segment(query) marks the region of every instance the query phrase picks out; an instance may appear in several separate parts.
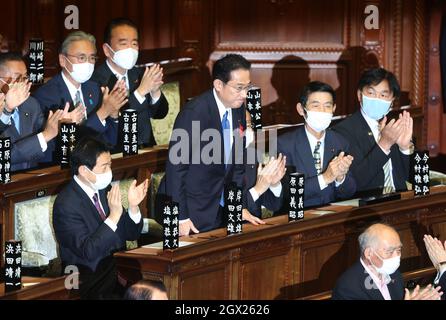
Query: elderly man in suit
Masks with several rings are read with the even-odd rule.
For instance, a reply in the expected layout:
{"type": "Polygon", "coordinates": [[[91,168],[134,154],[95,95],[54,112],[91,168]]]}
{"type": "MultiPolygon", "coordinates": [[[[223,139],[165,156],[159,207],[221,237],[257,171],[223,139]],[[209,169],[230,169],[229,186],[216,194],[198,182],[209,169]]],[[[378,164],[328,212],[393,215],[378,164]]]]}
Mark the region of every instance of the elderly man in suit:
{"type": "Polygon", "coordinates": [[[357,93],[360,109],[349,117],[336,125],[333,129],[344,137],[350,143],[350,151],[355,160],[352,166],[352,172],[358,187],[358,191],[363,195],[388,193],[407,190],[406,184],[409,174],[409,161],[410,155],[413,151],[413,145],[411,141],[413,132],[413,120],[407,110],[400,114],[398,119],[387,120],[386,116],[395,100],[400,95],[400,88],[396,77],[390,72],[381,68],[376,68],[364,72],[359,81],[357,93]]]}
{"type": "Polygon", "coordinates": [[[53,211],[53,225],[56,237],[60,247],[60,253],[63,267],[71,265],[77,267],[80,273],[80,293],[82,298],[91,299],[104,299],[112,297],[118,287],[116,266],[112,256],[114,252],[125,248],[125,240],[137,240],[143,227],[143,220],[138,206],[147,194],[148,184],[147,180],[137,186],[135,179],[128,190],[128,211],[122,207],[120,190],[118,183],[109,189],[112,178],[110,148],[101,141],[93,138],[85,138],[79,141],[71,156],[71,167],[73,179],[58,195],[55,201],[53,211]]]}
{"type": "Polygon", "coordinates": [[[3,92],[2,105],[0,115],[0,133],[5,137],[10,137],[12,145],[11,156],[11,160],[12,164],[11,171],[25,170],[37,166],[38,161],[44,158],[49,142],[53,140],[58,134],[58,122],[63,118],[67,116],[67,109],[49,113],[46,123],[38,102],[31,96],[29,92],[31,84],[27,80],[27,70],[26,65],[21,55],[16,53],[4,53],[0,55],[0,87],[3,92]]]}
{"type": "Polygon", "coordinates": [[[119,110],[127,101],[126,92],[123,82],[117,82],[114,88],[100,88],[96,82],[90,80],[93,73],[96,60],[96,42],[95,37],[79,30],[68,35],[62,44],[59,56],[59,61],[62,71],[37,90],[33,95],[40,103],[43,113],[47,113],[51,110],[55,110],[69,106],[69,117],[71,121],[81,125],[81,135],[84,128],[89,132],[93,131],[103,140],[113,146],[117,143],[119,110]]]}
{"type": "Polygon", "coordinates": [[[412,292],[404,288],[404,282],[401,274],[398,270],[400,264],[402,245],[399,236],[395,229],[387,225],[378,223],[370,226],[360,235],[358,239],[360,248],[360,259],[339,278],[333,291],[332,299],[339,300],[440,300],[442,293],[439,286],[433,289],[431,285],[421,290],[418,285],[412,292]]]}
{"type": "MultiPolygon", "coordinates": [[[[332,87],[322,82],[314,81],[304,87],[299,102],[296,107],[298,113],[305,118],[305,126],[300,127],[279,137],[278,142],[278,152],[283,154],[286,158],[289,169],[287,173],[297,172],[305,174],[305,184],[304,203],[305,207],[318,206],[340,199],[348,198],[356,192],[356,184],[349,170],[354,158],[349,153],[349,145],[339,134],[327,129],[330,124],[334,112],[336,108],[335,101],[335,93],[332,87]]],[[[285,180],[290,179],[287,174],[285,180]]]]}
{"type": "Polygon", "coordinates": [[[107,58],[105,63],[98,67],[93,74],[92,80],[96,81],[101,86],[112,86],[111,84],[119,80],[123,81],[128,93],[128,104],[123,108],[136,110],[138,113],[138,145],[143,148],[146,147],[151,147],[156,144],[153,134],[150,119],[162,119],[168,114],[168,103],[160,88],[163,83],[163,71],[159,65],[155,65],[150,68],[137,68],[135,65],[138,59],[139,49],[139,36],[137,27],[131,20],[124,18],[117,18],[109,22],[105,30],[103,49],[104,53],[107,58]]]}

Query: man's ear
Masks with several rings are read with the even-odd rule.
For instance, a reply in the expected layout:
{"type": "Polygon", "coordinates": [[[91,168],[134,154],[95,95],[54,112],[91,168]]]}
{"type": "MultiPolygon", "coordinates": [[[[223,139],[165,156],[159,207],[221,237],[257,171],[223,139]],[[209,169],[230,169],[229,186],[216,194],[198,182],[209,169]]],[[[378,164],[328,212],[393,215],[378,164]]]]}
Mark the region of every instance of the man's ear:
{"type": "Polygon", "coordinates": [[[296,109],[299,115],[302,115],[300,116],[305,117],[305,111],[301,103],[299,102],[298,104],[297,102],[296,109]]]}
{"type": "Polygon", "coordinates": [[[63,70],[64,67],[68,69],[67,63],[69,65],[66,61],[66,57],[63,54],[59,54],[59,64],[63,70]]]}
{"type": "Polygon", "coordinates": [[[223,87],[223,85],[224,85],[222,81],[218,79],[215,79],[213,83],[215,90],[218,92],[222,91],[223,87]]]}
{"type": "Polygon", "coordinates": [[[358,101],[362,106],[362,94],[361,90],[358,89],[357,92],[357,97],[358,101]]]}
{"type": "Polygon", "coordinates": [[[108,44],[104,43],[102,46],[104,54],[106,57],[112,59],[113,54],[108,44]]]}
{"type": "Polygon", "coordinates": [[[336,109],[336,104],[334,104],[333,109],[333,115],[335,113],[336,109]]]}

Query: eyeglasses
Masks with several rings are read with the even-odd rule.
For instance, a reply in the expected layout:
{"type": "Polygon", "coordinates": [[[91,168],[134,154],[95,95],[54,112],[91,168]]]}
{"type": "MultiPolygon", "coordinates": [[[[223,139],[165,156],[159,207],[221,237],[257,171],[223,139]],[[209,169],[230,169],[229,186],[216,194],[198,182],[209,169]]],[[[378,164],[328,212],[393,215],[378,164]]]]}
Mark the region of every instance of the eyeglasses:
{"type": "Polygon", "coordinates": [[[84,63],[88,61],[89,62],[93,64],[94,64],[97,62],[98,58],[99,57],[94,55],[88,56],[84,54],[78,55],[74,55],[66,54],[66,56],[75,57],[79,63],[84,63]]]}
{"type": "Polygon", "coordinates": [[[7,81],[3,81],[6,82],[11,83],[18,82],[22,82],[29,81],[29,76],[27,75],[19,75],[21,76],[13,77],[0,77],[0,79],[5,79],[9,80],[9,82],[7,81]]]}
{"type": "Polygon", "coordinates": [[[252,88],[253,90],[254,86],[253,84],[249,84],[249,85],[242,87],[244,86],[235,86],[231,85],[228,83],[223,83],[226,85],[236,90],[237,93],[241,93],[242,91],[249,92],[252,88]]]}
{"type": "Polygon", "coordinates": [[[392,94],[388,91],[377,92],[374,88],[370,87],[369,87],[364,90],[363,89],[363,94],[367,95],[368,97],[375,98],[379,98],[386,99],[388,100],[392,98],[392,94]]]}

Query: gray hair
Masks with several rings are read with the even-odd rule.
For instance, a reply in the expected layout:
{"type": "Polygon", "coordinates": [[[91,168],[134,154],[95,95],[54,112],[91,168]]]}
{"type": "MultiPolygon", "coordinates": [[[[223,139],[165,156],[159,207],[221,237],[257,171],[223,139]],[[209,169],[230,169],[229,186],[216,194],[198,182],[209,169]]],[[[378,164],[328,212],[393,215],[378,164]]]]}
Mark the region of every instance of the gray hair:
{"type": "Polygon", "coordinates": [[[68,53],[68,49],[69,47],[73,42],[85,40],[91,42],[96,48],[96,40],[94,36],[90,34],[86,33],[82,31],[76,31],[71,33],[67,36],[63,42],[61,47],[60,52],[61,53],[65,55],[68,53]]]}
{"type": "Polygon", "coordinates": [[[380,237],[379,227],[382,230],[383,227],[387,229],[388,228],[393,230],[396,232],[394,228],[391,226],[385,223],[376,223],[371,225],[366,229],[366,230],[359,235],[358,240],[360,249],[360,253],[362,257],[363,256],[366,249],[372,247],[372,248],[376,248],[380,241],[380,237]]]}

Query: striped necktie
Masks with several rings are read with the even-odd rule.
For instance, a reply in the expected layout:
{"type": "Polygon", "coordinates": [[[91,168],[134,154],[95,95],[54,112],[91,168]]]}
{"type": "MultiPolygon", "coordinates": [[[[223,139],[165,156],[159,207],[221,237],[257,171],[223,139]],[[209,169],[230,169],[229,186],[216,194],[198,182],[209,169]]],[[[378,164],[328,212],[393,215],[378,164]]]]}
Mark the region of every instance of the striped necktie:
{"type": "Polygon", "coordinates": [[[322,168],[321,164],[321,160],[320,149],[321,143],[319,140],[316,145],[313,153],[313,157],[317,174],[318,176],[321,172],[322,168]]]}
{"type": "MultiPolygon", "coordinates": [[[[384,177],[383,194],[387,194],[391,193],[395,191],[395,188],[392,180],[392,176],[391,159],[389,159],[385,164],[383,167],[384,177]]],[[[381,140],[380,139],[381,133],[381,128],[378,122],[378,132],[379,132],[377,141],[381,140]]]]}

